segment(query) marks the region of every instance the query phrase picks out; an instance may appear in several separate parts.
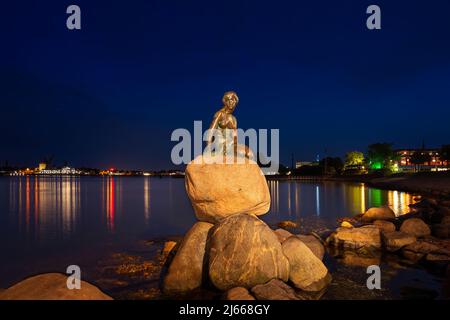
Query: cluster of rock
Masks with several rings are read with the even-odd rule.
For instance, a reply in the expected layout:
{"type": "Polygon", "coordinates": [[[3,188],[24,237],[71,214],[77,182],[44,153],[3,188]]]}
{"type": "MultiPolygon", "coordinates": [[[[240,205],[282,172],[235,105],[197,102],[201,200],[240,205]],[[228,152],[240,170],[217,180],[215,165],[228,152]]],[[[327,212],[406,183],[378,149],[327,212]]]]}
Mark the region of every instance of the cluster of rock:
{"type": "Polygon", "coordinates": [[[296,236],[283,229],[273,230],[256,216],[268,213],[270,202],[270,195],[265,178],[257,164],[252,161],[242,164],[215,164],[209,159],[195,159],[187,166],[185,182],[187,192],[198,220],[186,234],[178,247],[163,279],[162,289],[165,294],[175,294],[186,293],[197,288],[212,286],[224,292],[224,298],[241,300],[256,299],[302,299],[302,292],[321,292],[332,280],[322,260],[324,249],[320,241],[312,236],[296,236]]]}
{"type": "Polygon", "coordinates": [[[450,242],[449,238],[450,222],[450,201],[438,201],[430,199],[424,199],[410,206],[411,212],[398,217],[389,207],[371,208],[362,215],[344,220],[339,227],[326,240],[327,244],[338,249],[347,249],[369,251],[378,250],[398,254],[414,263],[422,262],[429,263],[438,263],[446,269],[450,260],[450,242]]]}

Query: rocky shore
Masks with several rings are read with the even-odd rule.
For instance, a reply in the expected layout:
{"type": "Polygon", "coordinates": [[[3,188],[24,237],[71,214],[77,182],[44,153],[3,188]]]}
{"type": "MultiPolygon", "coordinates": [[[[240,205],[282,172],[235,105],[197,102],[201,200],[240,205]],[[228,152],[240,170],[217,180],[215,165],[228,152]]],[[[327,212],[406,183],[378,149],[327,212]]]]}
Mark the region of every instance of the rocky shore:
{"type": "MultiPolygon", "coordinates": [[[[389,207],[371,208],[361,215],[340,219],[335,230],[300,233],[298,223],[294,221],[282,221],[276,225],[268,225],[258,217],[269,211],[270,195],[265,179],[256,163],[218,165],[202,162],[189,165],[186,171],[186,189],[198,220],[182,238],[143,242],[131,250],[135,254],[115,253],[104,261],[100,260],[94,271],[88,271],[91,281],[82,281],[83,290],[67,290],[66,283],[67,275],[50,273],[28,278],[0,292],[0,299],[163,299],[284,300],[353,299],[384,299],[389,294],[385,285],[381,290],[368,290],[365,282],[367,277],[366,268],[375,264],[383,267],[383,284],[395,278],[396,274],[408,275],[410,270],[424,278],[431,274],[443,280],[443,292],[450,287],[450,202],[444,198],[417,198],[409,213],[398,217],[389,207]]],[[[400,296],[408,298],[436,298],[439,294],[431,290],[419,290],[403,279],[400,296]]]]}
{"type": "Polygon", "coordinates": [[[354,182],[361,182],[365,183],[369,186],[381,189],[395,190],[413,193],[433,197],[450,199],[450,172],[419,172],[421,173],[405,174],[406,173],[394,174],[389,176],[367,175],[348,176],[328,177],[326,180],[354,182]]]}

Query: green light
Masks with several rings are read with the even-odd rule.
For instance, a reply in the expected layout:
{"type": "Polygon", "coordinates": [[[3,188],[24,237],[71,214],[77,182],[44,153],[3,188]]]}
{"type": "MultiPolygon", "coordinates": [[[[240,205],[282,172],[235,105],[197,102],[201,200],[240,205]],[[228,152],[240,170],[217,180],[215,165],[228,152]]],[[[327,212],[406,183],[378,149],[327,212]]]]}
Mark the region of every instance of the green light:
{"type": "Polygon", "coordinates": [[[375,162],[371,164],[371,169],[382,169],[383,166],[381,162],[375,162]]]}
{"type": "Polygon", "coordinates": [[[381,190],[377,189],[371,189],[371,206],[373,206],[378,207],[382,205],[382,197],[381,190]]]}

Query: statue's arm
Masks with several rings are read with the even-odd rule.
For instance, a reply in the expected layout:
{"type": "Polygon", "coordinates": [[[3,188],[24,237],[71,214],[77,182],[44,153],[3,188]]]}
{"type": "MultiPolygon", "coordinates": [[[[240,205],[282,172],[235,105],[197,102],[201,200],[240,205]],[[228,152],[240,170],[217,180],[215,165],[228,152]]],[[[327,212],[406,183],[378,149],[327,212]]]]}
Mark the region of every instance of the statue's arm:
{"type": "Polygon", "coordinates": [[[221,113],[220,111],[219,111],[215,113],[212,121],[210,125],[209,129],[216,129],[218,124],[219,118],[219,117],[221,113]]]}
{"type": "Polygon", "coordinates": [[[208,144],[212,142],[211,139],[212,141],[213,132],[211,130],[213,129],[217,129],[218,127],[218,123],[221,112],[219,111],[217,112],[216,112],[211,123],[209,128],[210,130],[208,133],[207,142],[208,144]]]}

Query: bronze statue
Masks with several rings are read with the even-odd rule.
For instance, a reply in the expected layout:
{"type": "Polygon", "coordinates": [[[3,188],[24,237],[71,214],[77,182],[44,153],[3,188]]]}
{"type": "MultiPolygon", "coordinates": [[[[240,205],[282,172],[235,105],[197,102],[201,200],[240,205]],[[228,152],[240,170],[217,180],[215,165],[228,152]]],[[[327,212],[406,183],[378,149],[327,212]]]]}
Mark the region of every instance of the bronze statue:
{"type": "Polygon", "coordinates": [[[243,156],[250,159],[253,158],[253,152],[246,146],[238,145],[237,138],[237,120],[232,114],[239,100],[237,94],[233,91],[229,91],[224,93],[222,100],[223,104],[222,108],[218,111],[215,114],[209,128],[210,129],[206,144],[209,146],[214,143],[222,149],[224,155],[229,154],[234,149],[234,156],[243,156]],[[214,139],[219,139],[219,141],[215,141],[214,139]]]}

